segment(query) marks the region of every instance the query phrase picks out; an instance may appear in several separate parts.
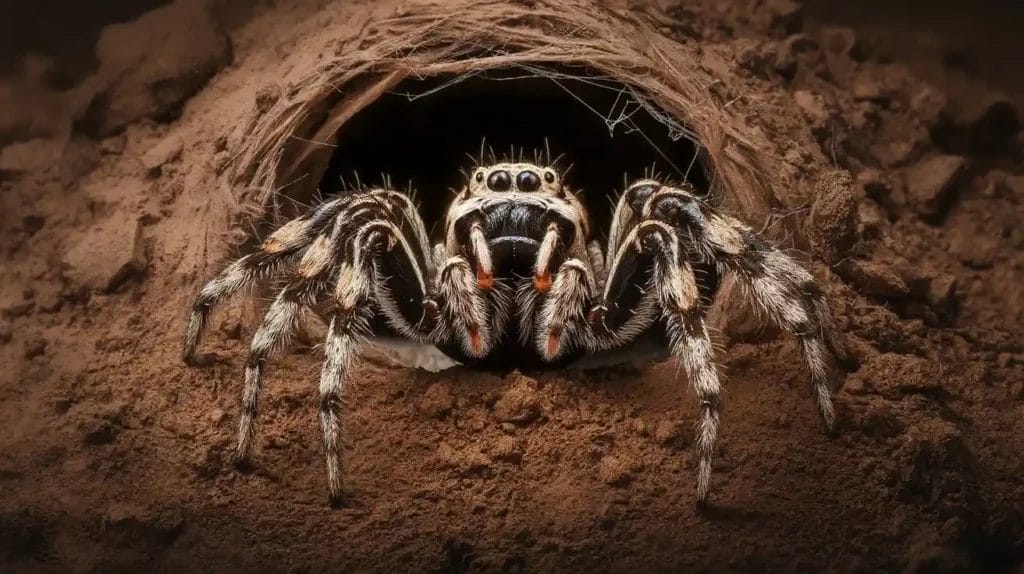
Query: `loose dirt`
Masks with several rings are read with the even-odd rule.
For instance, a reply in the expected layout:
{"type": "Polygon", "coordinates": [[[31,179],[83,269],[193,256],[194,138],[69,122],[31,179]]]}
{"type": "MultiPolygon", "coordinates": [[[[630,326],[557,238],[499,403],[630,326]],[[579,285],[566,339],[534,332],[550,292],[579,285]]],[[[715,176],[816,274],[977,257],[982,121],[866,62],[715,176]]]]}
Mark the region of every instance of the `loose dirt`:
{"type": "Polygon", "coordinates": [[[16,98],[30,120],[0,134],[0,418],[0,560],[4,571],[588,571],[707,571],[764,569],[795,571],[1020,572],[1024,565],[1024,252],[1024,143],[1020,128],[1021,93],[997,91],[985,73],[938,37],[911,54],[888,51],[874,30],[839,27],[822,12],[785,1],[668,5],[662,32],[717,47],[746,83],[735,87],[753,124],[777,141],[815,142],[786,161],[810,153],[831,159],[833,173],[817,175],[816,201],[803,207],[810,248],[851,355],[850,372],[838,394],[842,431],[835,439],[822,433],[795,343],[788,337],[733,331],[720,356],[728,393],[709,511],[694,508],[692,430],[697,408],[685,376],[674,362],[582,371],[494,374],[460,368],[434,373],[401,367],[373,354],[356,368],[347,392],[345,474],[352,495],[343,510],[328,508],[316,411],[320,351],[301,339],[273,363],[263,402],[255,468],[241,473],[230,464],[245,353],[261,304],[233,304],[217,317],[203,349],[220,359],[209,367],[187,368],[177,356],[188,301],[227,249],[225,215],[237,206],[213,184],[239,142],[230,118],[252,111],[281,72],[275,64],[309,38],[366,22],[345,15],[393,10],[396,6],[281,2],[252,9],[181,1],[103,31],[98,42],[98,69],[80,84],[36,98],[38,66],[6,80],[0,98],[16,98]]]}

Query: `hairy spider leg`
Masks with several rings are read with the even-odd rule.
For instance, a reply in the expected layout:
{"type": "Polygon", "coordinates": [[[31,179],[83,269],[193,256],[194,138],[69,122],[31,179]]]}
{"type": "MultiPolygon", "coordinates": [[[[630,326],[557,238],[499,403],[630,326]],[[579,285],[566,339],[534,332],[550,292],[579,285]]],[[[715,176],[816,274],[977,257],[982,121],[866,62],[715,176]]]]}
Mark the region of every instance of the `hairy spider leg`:
{"type": "MultiPolygon", "coordinates": [[[[388,259],[394,268],[404,264],[418,273],[415,251],[410,245],[409,231],[404,232],[386,219],[395,209],[402,209],[407,199],[391,191],[378,189],[369,191],[346,204],[329,229],[325,230],[308,245],[292,272],[289,281],[269,308],[260,327],[254,335],[246,365],[239,433],[235,454],[236,463],[244,463],[250,456],[254,438],[259,396],[263,386],[267,360],[273,352],[283,346],[294,329],[301,308],[312,306],[327,289],[327,283],[347,254],[352,253],[360,234],[383,226],[401,247],[402,256],[388,259]]],[[[408,307],[399,304],[391,295],[388,280],[378,282],[378,302],[393,327],[412,339],[425,337],[413,326],[421,321],[424,308],[418,307],[418,314],[413,317],[403,317],[401,309],[408,307]]],[[[411,285],[421,285],[416,301],[422,306],[424,296],[423,281],[411,285]]],[[[397,290],[405,296],[411,288],[406,282],[397,290]]],[[[419,259],[425,259],[421,249],[419,259]]]]}
{"type": "Polygon", "coordinates": [[[451,256],[438,269],[436,291],[441,302],[442,324],[446,331],[440,336],[444,339],[458,338],[467,355],[474,357],[484,357],[491,348],[494,342],[492,327],[488,314],[488,301],[483,295],[477,284],[477,278],[468,260],[461,256],[451,256]]]}
{"type": "Polygon", "coordinates": [[[668,330],[673,355],[680,358],[697,396],[700,408],[696,437],[697,471],[696,501],[703,505],[708,499],[713,458],[719,425],[721,404],[721,386],[714,358],[714,351],[704,319],[705,309],[701,304],[701,297],[695,274],[680,246],[677,232],[661,222],[647,221],[638,226],[639,248],[654,253],[654,283],[668,330]]]}
{"type": "Polygon", "coordinates": [[[642,181],[632,185],[627,197],[647,195],[640,210],[641,217],[657,219],[684,233],[700,254],[733,272],[744,290],[771,322],[792,334],[798,339],[803,356],[809,369],[818,407],[827,430],[834,431],[835,417],[832,399],[832,377],[837,361],[845,356],[822,291],[811,274],[793,259],[771,244],[739,220],[716,212],[686,190],[664,186],[652,181],[642,181]]]}
{"type": "Polygon", "coordinates": [[[536,318],[536,331],[539,335],[536,340],[538,352],[548,361],[553,361],[570,349],[582,344],[581,335],[585,328],[586,319],[585,312],[596,291],[596,282],[591,270],[583,260],[572,258],[563,262],[556,273],[555,278],[536,318]]]}
{"type": "Polygon", "coordinates": [[[280,227],[264,241],[258,251],[245,256],[228,265],[218,276],[206,283],[194,301],[190,314],[182,347],[182,360],[187,363],[194,363],[196,350],[206,328],[212,310],[225,299],[252,286],[256,282],[273,274],[289,264],[327,226],[331,224],[338,213],[346,204],[346,199],[340,198],[325,203],[280,227]]]}
{"type": "MultiPolygon", "coordinates": [[[[361,343],[369,332],[369,321],[372,315],[371,303],[376,302],[396,330],[402,331],[422,326],[426,317],[437,305],[426,294],[428,278],[419,261],[427,256],[426,251],[412,247],[424,243],[403,233],[402,228],[388,220],[378,219],[360,226],[352,238],[351,250],[343,254],[344,260],[339,264],[333,296],[333,310],[324,349],[325,354],[320,383],[320,420],[324,443],[330,503],[335,506],[342,502],[341,458],[341,406],[343,389],[352,363],[361,343]],[[396,275],[385,276],[381,269],[390,264],[395,269],[403,267],[418,275],[417,281],[398,284],[396,275]],[[419,302],[418,311],[415,305],[405,305],[393,296],[399,292],[419,302]]],[[[426,341],[427,335],[419,329],[417,337],[426,341]]]]}
{"type": "Polygon", "coordinates": [[[236,464],[242,464],[248,461],[255,436],[259,397],[263,386],[267,361],[274,352],[285,345],[293,331],[302,308],[315,302],[325,289],[325,277],[330,274],[331,262],[331,235],[322,234],[310,244],[296,268],[292,281],[282,289],[267,311],[260,326],[254,335],[246,363],[237,443],[234,456],[236,464]]]}

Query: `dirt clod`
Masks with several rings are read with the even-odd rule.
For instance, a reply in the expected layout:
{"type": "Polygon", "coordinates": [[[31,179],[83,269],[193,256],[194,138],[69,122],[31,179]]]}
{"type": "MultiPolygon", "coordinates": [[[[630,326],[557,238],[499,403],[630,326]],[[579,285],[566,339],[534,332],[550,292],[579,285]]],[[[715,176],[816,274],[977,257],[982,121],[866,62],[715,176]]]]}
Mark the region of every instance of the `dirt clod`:
{"type": "Polygon", "coordinates": [[[416,408],[427,417],[439,419],[448,415],[455,406],[455,397],[449,385],[442,383],[435,383],[426,388],[423,394],[416,402],[416,408]]]}
{"type": "Polygon", "coordinates": [[[848,27],[827,26],[820,29],[817,33],[818,42],[824,50],[830,53],[845,56],[850,56],[856,45],[857,40],[855,31],[848,27]]]}
{"type": "Polygon", "coordinates": [[[910,289],[897,271],[885,263],[874,261],[868,261],[856,259],[849,259],[842,262],[837,268],[842,276],[853,284],[864,293],[869,295],[886,298],[899,298],[910,294],[910,289]]]}
{"type": "Polygon", "coordinates": [[[681,421],[674,421],[662,419],[657,422],[654,429],[653,437],[659,444],[676,448],[685,448],[690,441],[692,431],[686,424],[681,421]]]}
{"type": "Polygon", "coordinates": [[[634,470],[635,464],[625,458],[611,455],[601,459],[598,475],[601,481],[609,485],[622,487],[628,485],[634,478],[634,470]]]}
{"type": "Polygon", "coordinates": [[[523,455],[523,448],[521,442],[515,438],[510,436],[502,436],[493,444],[490,450],[490,455],[494,460],[511,464],[518,464],[522,461],[523,455]]]}
{"type": "Polygon", "coordinates": [[[890,438],[898,435],[903,430],[903,425],[888,403],[875,401],[869,404],[863,413],[860,425],[866,434],[890,438]]]}
{"type": "Polygon", "coordinates": [[[498,421],[520,425],[528,424],[538,418],[541,413],[540,401],[537,391],[537,380],[520,375],[510,387],[498,400],[494,406],[494,416],[498,421]]]}
{"type": "Polygon", "coordinates": [[[921,215],[926,218],[933,219],[942,215],[956,190],[961,178],[965,173],[967,165],[965,160],[962,156],[941,155],[930,157],[908,169],[906,175],[908,199],[912,201],[921,215]]]}
{"type": "Polygon", "coordinates": [[[477,447],[469,447],[462,449],[457,449],[443,442],[437,449],[436,458],[439,468],[451,470],[461,476],[469,476],[485,474],[491,469],[491,459],[484,454],[477,447]]]}
{"type": "Polygon", "coordinates": [[[793,95],[797,105],[802,109],[808,119],[813,125],[818,126],[824,125],[831,116],[825,105],[821,97],[813,92],[806,90],[797,90],[793,95]]]}
{"type": "Polygon", "coordinates": [[[153,177],[159,175],[163,166],[180,158],[183,150],[183,141],[177,137],[168,137],[161,141],[153,147],[148,150],[141,158],[141,162],[148,176],[153,177]]]}
{"type": "Polygon", "coordinates": [[[944,496],[951,496],[961,493],[965,487],[972,470],[971,458],[965,447],[961,433],[952,422],[933,419],[908,430],[906,439],[896,455],[903,466],[900,474],[901,486],[904,496],[921,497],[933,501],[944,496]]]}
{"type": "Polygon", "coordinates": [[[142,241],[142,226],[139,221],[123,217],[113,217],[85,231],[65,254],[63,260],[65,276],[75,287],[91,291],[111,292],[125,281],[145,270],[147,263],[147,259],[142,241]]]}
{"type": "Polygon", "coordinates": [[[887,398],[897,399],[908,394],[921,394],[939,396],[948,391],[942,384],[943,374],[940,366],[930,361],[917,357],[900,355],[892,353],[885,353],[871,358],[862,367],[858,375],[864,378],[875,392],[887,398]]]}
{"type": "Polygon", "coordinates": [[[807,235],[819,256],[829,263],[835,263],[844,257],[857,241],[857,227],[858,203],[853,191],[853,179],[847,171],[837,171],[823,175],[818,181],[815,188],[815,201],[812,207],[807,227],[807,235]]]}

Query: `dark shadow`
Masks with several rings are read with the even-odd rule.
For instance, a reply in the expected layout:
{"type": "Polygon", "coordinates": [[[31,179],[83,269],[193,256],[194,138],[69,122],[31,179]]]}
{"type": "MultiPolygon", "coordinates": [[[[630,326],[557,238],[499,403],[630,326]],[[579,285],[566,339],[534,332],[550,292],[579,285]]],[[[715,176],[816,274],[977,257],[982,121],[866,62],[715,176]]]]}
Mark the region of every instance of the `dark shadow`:
{"type": "Polygon", "coordinates": [[[70,88],[94,71],[98,65],[95,54],[95,47],[103,28],[110,24],[129,21],[168,2],[168,0],[110,0],[103,2],[76,3],[59,0],[44,0],[35,2],[10,2],[4,4],[3,17],[9,24],[0,35],[0,76],[18,74],[23,56],[30,53],[39,54],[51,59],[55,65],[45,79],[50,87],[58,89],[70,88]]]}

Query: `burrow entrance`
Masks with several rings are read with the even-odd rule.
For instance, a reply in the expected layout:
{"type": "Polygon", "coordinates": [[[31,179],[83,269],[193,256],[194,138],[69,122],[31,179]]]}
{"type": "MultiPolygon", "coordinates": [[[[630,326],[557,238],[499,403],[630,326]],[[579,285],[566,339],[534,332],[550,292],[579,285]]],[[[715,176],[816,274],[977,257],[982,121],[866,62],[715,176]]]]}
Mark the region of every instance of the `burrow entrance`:
{"type": "Polygon", "coordinates": [[[687,180],[703,193],[709,191],[710,177],[698,144],[669,116],[626,85],[586,70],[558,71],[510,68],[463,76],[405,80],[347,121],[341,128],[332,157],[318,184],[323,196],[342,193],[356,182],[378,184],[385,174],[396,189],[413,188],[428,226],[437,226],[453,190],[462,186],[462,171],[472,166],[484,148],[486,161],[491,152],[499,159],[522,154],[531,161],[535,154],[561,156],[557,166],[570,169],[565,179],[572,188],[581,191],[600,235],[606,228],[617,192],[622,190],[626,178],[635,179],[654,172],[677,182],[687,180]]]}

